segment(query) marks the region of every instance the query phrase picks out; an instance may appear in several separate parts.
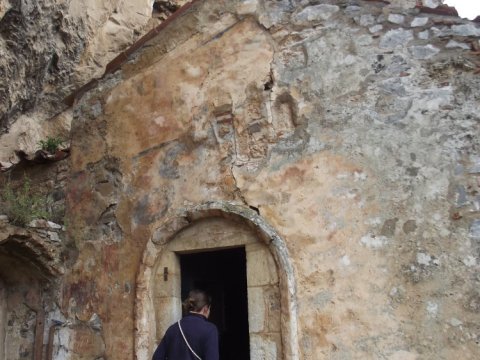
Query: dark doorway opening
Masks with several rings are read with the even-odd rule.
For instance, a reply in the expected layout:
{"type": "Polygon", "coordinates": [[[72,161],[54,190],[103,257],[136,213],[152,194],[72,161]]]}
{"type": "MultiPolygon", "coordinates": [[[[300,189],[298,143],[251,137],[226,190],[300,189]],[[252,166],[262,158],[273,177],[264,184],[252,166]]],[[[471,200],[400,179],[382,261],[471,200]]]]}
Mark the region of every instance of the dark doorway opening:
{"type": "Polygon", "coordinates": [[[195,288],[205,290],[211,294],[212,300],[210,319],[219,329],[220,353],[220,360],[249,360],[249,341],[246,260],[245,248],[232,249],[180,255],[181,275],[181,291],[182,299],[186,298],[190,290],[195,288]]]}

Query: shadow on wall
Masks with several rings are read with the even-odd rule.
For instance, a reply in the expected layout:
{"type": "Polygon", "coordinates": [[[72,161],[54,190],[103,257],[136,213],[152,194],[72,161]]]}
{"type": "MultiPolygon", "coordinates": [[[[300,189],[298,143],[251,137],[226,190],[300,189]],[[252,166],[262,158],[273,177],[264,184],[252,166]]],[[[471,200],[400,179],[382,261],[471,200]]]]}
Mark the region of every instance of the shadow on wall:
{"type": "Polygon", "coordinates": [[[41,359],[44,349],[45,308],[49,307],[48,294],[43,293],[43,289],[49,288],[47,285],[53,277],[42,269],[34,259],[35,255],[22,247],[22,242],[28,244],[30,239],[16,239],[16,241],[0,241],[0,359],[41,359]]]}
{"type": "Polygon", "coordinates": [[[0,358],[5,358],[5,337],[6,323],[7,309],[6,288],[2,279],[0,277],[0,358]]]}

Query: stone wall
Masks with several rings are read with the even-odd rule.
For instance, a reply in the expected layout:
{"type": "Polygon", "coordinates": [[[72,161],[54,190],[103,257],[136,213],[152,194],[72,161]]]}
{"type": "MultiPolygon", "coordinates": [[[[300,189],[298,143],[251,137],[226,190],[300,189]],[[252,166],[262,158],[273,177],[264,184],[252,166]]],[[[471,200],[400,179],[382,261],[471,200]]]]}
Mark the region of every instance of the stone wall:
{"type": "MultiPolygon", "coordinates": [[[[45,326],[53,332],[43,338],[44,351],[56,359],[149,358],[135,347],[137,295],[142,286],[140,270],[148,268],[145,255],[154,247],[162,224],[169,223],[168,232],[183,227],[167,220],[211,201],[252,210],[267,228],[265,242],[280,238],[292,283],[280,288],[281,298],[295,305],[281,308],[297,319],[291,339],[298,339],[299,354],[291,350],[276,356],[287,359],[475,359],[480,356],[479,279],[480,234],[479,71],[480,28],[474,23],[451,16],[434,1],[383,1],[269,1],[263,0],[199,1],[127,60],[120,70],[108,75],[82,97],[78,96],[73,108],[47,121],[60,108],[58,100],[93,76],[101,74],[106,63],[150,25],[152,2],[86,1],[86,12],[71,2],[0,2],[0,45],[8,50],[0,65],[9,78],[3,90],[5,122],[11,133],[2,136],[2,159],[5,163],[20,142],[31,151],[46,134],[69,134],[72,140],[70,160],[45,167],[26,168],[39,188],[56,195],[59,209],[66,199],[66,235],[51,228],[14,229],[2,221],[2,244],[20,239],[58,253],[52,258],[67,269],[60,288],[48,287],[45,326]],[[10,39],[22,35],[26,42],[43,44],[20,51],[21,42],[10,39]],[[25,20],[41,17],[44,31],[25,20]],[[39,59],[36,65],[24,59],[39,59]]],[[[7,317],[17,316],[7,335],[12,339],[15,359],[24,345],[23,358],[32,359],[36,317],[21,307],[14,311],[7,310],[7,317]],[[15,337],[24,328],[25,338],[15,337]]],[[[27,299],[24,278],[6,283],[4,267],[0,276],[14,299],[27,299]]],[[[258,330],[258,299],[250,304],[250,323],[258,330]]],[[[266,256],[256,256],[255,266],[261,267],[266,256]]],[[[156,1],[157,9],[172,5],[156,1]]]]}
{"type": "Polygon", "coordinates": [[[202,1],[162,31],[120,69],[82,97],[75,108],[72,136],[72,179],[68,189],[69,235],[80,251],[78,260],[65,279],[64,308],[70,316],[86,321],[95,313],[101,319],[106,358],[132,359],[134,285],[144,249],[159,223],[179,210],[215,199],[256,209],[285,242],[295,275],[299,322],[300,359],[427,359],[476,358],[480,355],[478,317],[479,198],[478,107],[479,96],[478,55],[480,28],[474,23],[429,11],[410,2],[351,1],[234,1],[224,2],[202,1]],[[106,213],[112,230],[104,230],[106,213]]]}

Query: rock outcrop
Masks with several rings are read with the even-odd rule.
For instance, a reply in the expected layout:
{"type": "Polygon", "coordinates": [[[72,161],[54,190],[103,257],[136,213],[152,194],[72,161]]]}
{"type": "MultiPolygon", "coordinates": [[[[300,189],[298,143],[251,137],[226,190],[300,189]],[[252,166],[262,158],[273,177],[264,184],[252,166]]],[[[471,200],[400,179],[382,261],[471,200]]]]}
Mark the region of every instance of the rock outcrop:
{"type": "Polygon", "coordinates": [[[100,77],[105,70],[105,65],[144,33],[167,17],[186,1],[182,0],[172,1],[135,0],[128,1],[106,0],[72,1],[68,0],[1,0],[0,5],[0,75],[2,81],[0,85],[0,160],[5,168],[11,162],[17,162],[13,150],[34,151],[39,140],[51,136],[61,136],[67,139],[71,118],[70,112],[62,113],[66,108],[63,99],[75,90],[94,78],[100,77]]]}

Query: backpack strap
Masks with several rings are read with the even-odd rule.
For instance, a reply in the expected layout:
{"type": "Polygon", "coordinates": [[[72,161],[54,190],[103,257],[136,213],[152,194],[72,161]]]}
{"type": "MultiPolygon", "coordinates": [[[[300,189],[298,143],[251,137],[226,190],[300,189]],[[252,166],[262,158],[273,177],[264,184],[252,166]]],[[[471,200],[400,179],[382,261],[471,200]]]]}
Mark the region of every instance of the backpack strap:
{"type": "Polygon", "coordinates": [[[202,360],[195,352],[191,347],[186,338],[184,334],[179,320],[177,323],[180,330],[182,336],[187,346],[192,353],[198,360],[202,360]]]}

